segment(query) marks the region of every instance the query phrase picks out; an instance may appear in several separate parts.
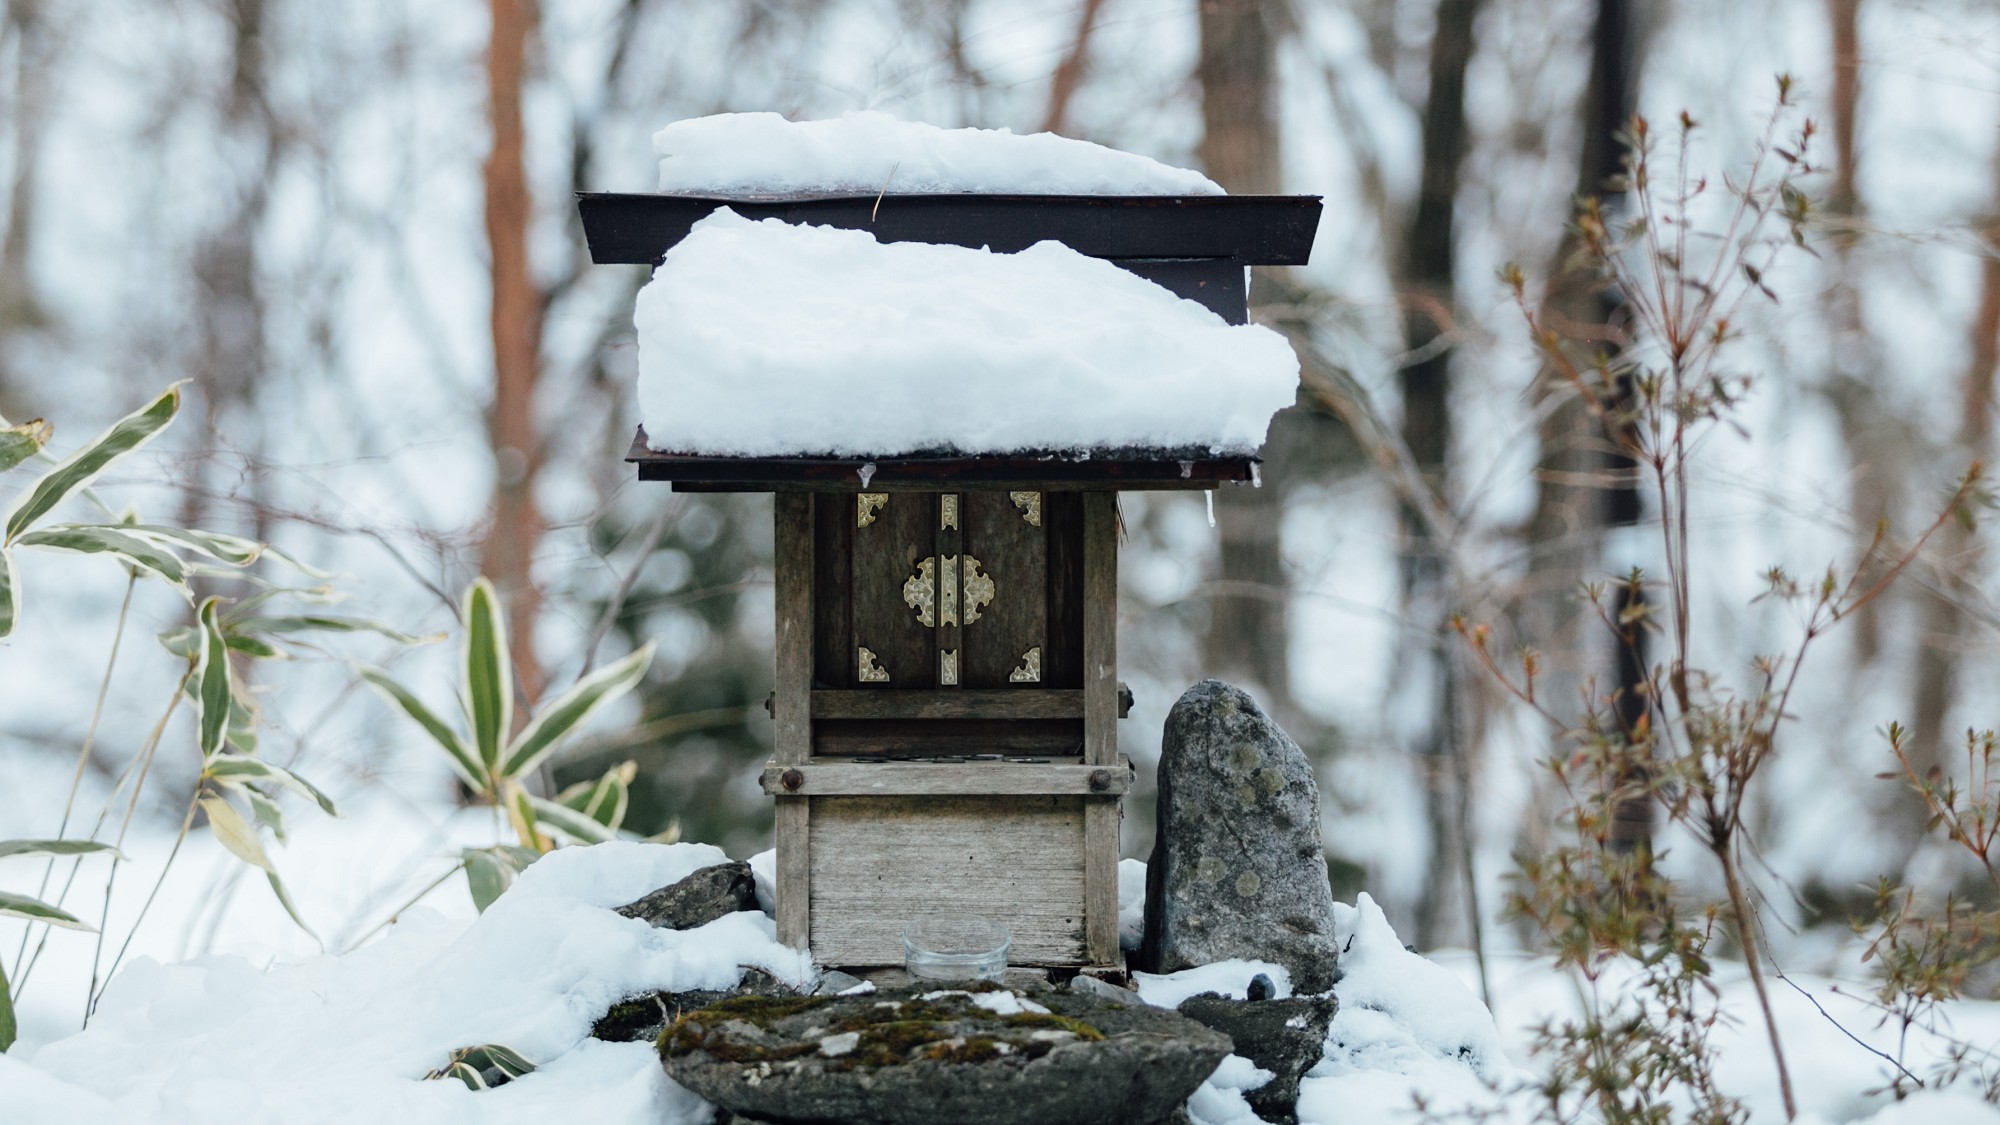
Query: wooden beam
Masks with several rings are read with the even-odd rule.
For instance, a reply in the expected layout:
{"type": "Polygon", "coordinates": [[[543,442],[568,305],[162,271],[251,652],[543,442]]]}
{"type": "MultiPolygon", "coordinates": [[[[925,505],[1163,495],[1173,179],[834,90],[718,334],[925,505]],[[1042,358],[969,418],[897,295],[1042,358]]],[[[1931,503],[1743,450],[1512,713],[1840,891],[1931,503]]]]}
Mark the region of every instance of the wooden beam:
{"type": "Polygon", "coordinates": [[[1131,788],[1133,772],[1129,760],[1122,758],[1108,766],[1087,765],[1079,762],[1051,763],[966,762],[962,764],[895,762],[880,763],[819,761],[803,765],[768,764],[759,779],[763,790],[780,798],[842,796],[992,796],[1079,795],[1117,798],[1131,788]]]}
{"type": "Polygon", "coordinates": [[[1076,719],[1084,716],[1084,703],[1082,690],[964,689],[955,691],[927,691],[821,690],[811,693],[811,717],[815,719],[1076,719]]]}

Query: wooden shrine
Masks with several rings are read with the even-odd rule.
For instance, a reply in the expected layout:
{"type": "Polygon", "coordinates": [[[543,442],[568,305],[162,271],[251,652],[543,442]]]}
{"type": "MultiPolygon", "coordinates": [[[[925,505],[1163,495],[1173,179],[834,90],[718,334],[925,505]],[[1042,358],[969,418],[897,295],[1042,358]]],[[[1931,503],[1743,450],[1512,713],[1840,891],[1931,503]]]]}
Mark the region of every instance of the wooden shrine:
{"type": "MultiPolygon", "coordinates": [[[[902,927],[920,913],[960,910],[1004,922],[1013,930],[1012,965],[1121,968],[1117,932],[1120,799],[1132,782],[1131,764],[1116,751],[1118,491],[1203,488],[1253,480],[1253,460],[1192,449],[838,458],[743,458],[652,452],[641,431],[629,454],[641,480],[669,481],[676,490],[775,492],[776,675],[774,753],[760,781],[776,802],[778,935],[823,965],[856,968],[902,964],[902,927]]],[[[725,205],[748,216],[869,229],[882,241],[914,240],[1015,250],[1050,237],[1151,279],[1239,324],[1246,321],[1245,266],[1305,262],[1321,208],[1316,197],[1104,197],[925,195],[758,198],[585,194],[579,202],[594,262],[657,263],[697,220],[725,205]]]]}

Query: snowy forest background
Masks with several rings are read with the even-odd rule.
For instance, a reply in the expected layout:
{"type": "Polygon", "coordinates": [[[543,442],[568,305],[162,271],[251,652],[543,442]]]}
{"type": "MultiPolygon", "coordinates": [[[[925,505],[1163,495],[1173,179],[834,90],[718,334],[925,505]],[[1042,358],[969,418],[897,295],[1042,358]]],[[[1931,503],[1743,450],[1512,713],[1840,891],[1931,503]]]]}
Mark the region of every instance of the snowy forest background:
{"type": "MultiPolygon", "coordinates": [[[[1981,0],[588,0],[489,10],[474,0],[7,0],[0,28],[0,417],[51,419],[64,451],[178,379],[192,380],[181,422],[99,488],[161,519],[264,539],[341,576],[349,611],[412,633],[452,632],[458,591],[484,572],[509,600],[519,685],[530,699],[653,639],[660,651],[643,686],[566,750],[540,784],[557,787],[637,761],[627,826],[752,852],[767,846],[771,813],[753,778],[769,746],[769,498],[677,494],[635,482],[622,460],[636,422],[631,306],[643,269],[588,266],[570,193],[653,188],[652,130],[681,116],[765,108],[804,118],[869,107],[939,124],[1054,130],[1203,170],[1232,191],[1319,193],[1327,207],[1311,266],[1256,280],[1252,316],[1292,334],[1308,373],[1300,405],[1275,422],[1261,489],[1223,489],[1212,528],[1199,495],[1126,496],[1120,669],[1138,701],[1119,733],[1143,780],[1124,827],[1127,856],[1151,847],[1149,779],[1167,706],[1192,681],[1219,675],[1255,692],[1317,761],[1337,894],[1368,890],[1420,950],[1482,943],[1493,958],[1536,948],[1503,910],[1515,853],[1546,846],[1561,799],[1540,767],[1552,737],[1472,661],[1450,618],[1488,621],[1542,652],[1550,691],[1618,681],[1620,655],[1573,596],[1581,581],[1660,565],[1649,507],[1607,483],[1600,445],[1573,399],[1546,385],[1499,268],[1520,262],[1538,295],[1568,259],[1572,200],[1618,170],[1610,132],[1630,113],[1700,120],[1693,162],[1718,180],[1750,158],[1785,72],[1820,129],[1812,247],[1765,274],[1731,363],[1757,377],[1736,429],[1710,435],[1697,458],[1691,543],[1706,666],[1732,672],[1793,643],[1798,623],[1782,604],[1754,601],[1771,564],[1805,574],[1854,564],[1882,519],[1903,542],[1930,524],[1968,463],[1990,454],[2000,338],[2000,14],[1981,0]]],[[[1849,924],[1884,875],[1939,892],[1983,877],[1963,851],[1925,834],[1924,806],[1899,782],[1881,729],[1902,722],[1919,767],[1952,768],[1963,729],[2000,724],[1995,586],[1983,530],[1936,536],[1894,589],[1826,639],[1794,702],[1796,725],[1751,806],[1752,852],[1773,958],[1793,968],[1858,974],[1849,924]]],[[[342,820],[300,816],[274,860],[327,949],[347,949],[496,830],[489,811],[461,809],[444,759],[332,659],[257,663],[266,758],[307,771],[341,803],[342,820]]],[[[48,835],[69,784],[126,589],[116,570],[49,554],[24,557],[22,625],[0,651],[0,837],[48,835]]],[[[319,949],[237,861],[196,836],[132,949],[166,959],[212,952],[298,957],[319,949]]],[[[141,745],[182,668],[149,640],[189,621],[182,601],[142,584],[83,790],[93,811],[141,745]]],[[[171,729],[138,812],[108,929],[120,941],[172,841],[199,765],[191,730],[171,729]]],[[[44,1040],[76,1026],[90,967],[88,942],[56,945],[21,1000],[23,1035],[44,1040]]],[[[453,645],[401,647],[360,635],[327,641],[331,655],[383,662],[435,699],[453,682],[453,645]]],[[[1720,893],[1690,847],[1662,824],[1657,845],[1694,891],[1720,893]]],[[[1549,299],[1578,322],[1604,313],[1558,285],[1549,299]]],[[[35,866],[0,876],[32,893],[35,866]]],[[[20,927],[0,926],[10,965],[20,927]]]]}

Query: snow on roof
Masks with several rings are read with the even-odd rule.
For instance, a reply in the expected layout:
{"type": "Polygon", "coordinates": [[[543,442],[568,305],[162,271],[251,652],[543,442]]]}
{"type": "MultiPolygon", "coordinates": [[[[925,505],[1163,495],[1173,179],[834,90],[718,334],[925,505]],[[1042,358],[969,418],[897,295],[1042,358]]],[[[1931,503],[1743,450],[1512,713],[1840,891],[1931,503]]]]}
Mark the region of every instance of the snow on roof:
{"type": "Polygon", "coordinates": [[[654,150],[661,156],[659,191],[708,194],[877,193],[885,190],[906,193],[982,192],[1011,194],[1220,195],[1224,190],[1199,173],[1166,165],[1139,155],[1049,133],[1017,135],[1006,129],[946,129],[873,111],[849,113],[835,120],[794,122],[772,112],[723,114],[674,122],[653,135],[654,150]]]}
{"type": "Polygon", "coordinates": [[[980,453],[1198,448],[1213,455],[1250,453],[1262,443],[1271,415],[1294,401],[1300,366],[1285,338],[1266,327],[1229,325],[1211,311],[1113,265],[1045,241],[1016,254],[921,243],[880,244],[868,232],[747,220],[725,209],[703,220],[673,249],[638,298],[639,401],[649,444],[655,451],[725,456],[884,456],[933,451],[980,453]]]}

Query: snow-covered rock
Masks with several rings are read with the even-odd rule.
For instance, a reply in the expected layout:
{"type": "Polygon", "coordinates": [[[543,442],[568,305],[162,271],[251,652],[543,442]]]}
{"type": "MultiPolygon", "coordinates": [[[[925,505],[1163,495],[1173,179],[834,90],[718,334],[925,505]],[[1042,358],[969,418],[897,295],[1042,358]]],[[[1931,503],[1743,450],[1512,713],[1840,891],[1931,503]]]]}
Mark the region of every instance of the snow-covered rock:
{"type": "Polygon", "coordinates": [[[639,402],[650,445],[660,451],[743,456],[873,456],[936,450],[976,453],[1142,448],[1248,453],[1262,443],[1272,414],[1295,400],[1299,361],[1281,334],[1259,325],[1229,325],[1211,311],[1113,265],[1048,241],[1014,254],[926,243],[879,243],[868,232],[747,220],[725,208],[702,220],[667,256],[638,298],[639,402]]]}
{"type": "Polygon", "coordinates": [[[866,110],[827,120],[794,122],[772,112],[723,114],[674,122],[654,134],[653,146],[660,159],[659,191],[708,194],[877,193],[885,190],[908,193],[974,192],[1016,194],[1223,195],[1218,185],[1196,172],[1172,167],[1139,155],[1049,133],[1017,135],[1006,129],[946,129],[866,110]]]}

